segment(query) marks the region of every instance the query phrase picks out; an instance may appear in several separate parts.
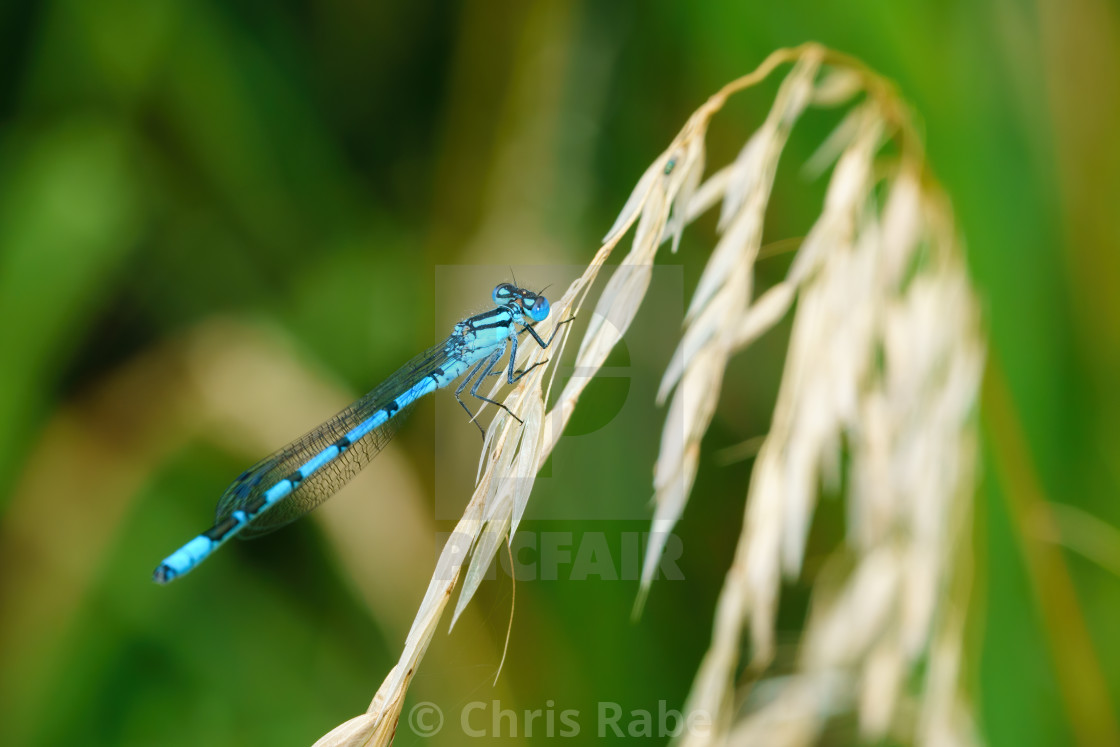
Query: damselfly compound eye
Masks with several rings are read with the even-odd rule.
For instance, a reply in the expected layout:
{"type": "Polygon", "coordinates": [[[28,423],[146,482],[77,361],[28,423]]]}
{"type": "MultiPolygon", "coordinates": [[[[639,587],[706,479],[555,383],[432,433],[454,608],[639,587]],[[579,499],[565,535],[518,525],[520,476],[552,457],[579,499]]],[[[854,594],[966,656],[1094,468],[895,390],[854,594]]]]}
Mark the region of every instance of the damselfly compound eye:
{"type": "Polygon", "coordinates": [[[543,296],[538,296],[536,300],[531,307],[526,310],[528,315],[533,321],[538,322],[542,321],[548,317],[550,310],[550,305],[547,299],[543,296]]]}
{"type": "Polygon", "coordinates": [[[506,305],[515,295],[516,288],[509,283],[501,283],[494,288],[493,295],[493,300],[496,305],[506,305]]]}

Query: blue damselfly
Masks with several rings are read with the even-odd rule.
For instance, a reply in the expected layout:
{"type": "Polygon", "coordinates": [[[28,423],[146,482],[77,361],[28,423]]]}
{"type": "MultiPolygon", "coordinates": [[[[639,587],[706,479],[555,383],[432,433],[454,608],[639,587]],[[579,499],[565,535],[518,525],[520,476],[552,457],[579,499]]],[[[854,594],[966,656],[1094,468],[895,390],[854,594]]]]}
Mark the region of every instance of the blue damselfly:
{"type": "Polygon", "coordinates": [[[376,388],[338,414],[242,473],[227,489],[217,504],[215,524],[166,558],[153,573],[154,580],[164,584],[192,570],[230,537],[255,538],[294,521],[334,494],[387,445],[404,413],[422,396],[462,378],[454,395],[474,422],[474,415],[460,397],[465,390],[477,399],[508,410],[504,405],[479,393],[479,388],[488,375],[501,373],[498,363],[509,350],[506,378],[511,385],[544,361],[539,361],[523,371],[515,369],[519,335],[526,332],[543,348],[548,348],[560,326],[571,319],[560,322],[546,342],[532,327],[547,318],[551,309],[545,296],[504,282],[492,291],[495,308],[457,323],[448,339],[411,360],[376,388]]]}

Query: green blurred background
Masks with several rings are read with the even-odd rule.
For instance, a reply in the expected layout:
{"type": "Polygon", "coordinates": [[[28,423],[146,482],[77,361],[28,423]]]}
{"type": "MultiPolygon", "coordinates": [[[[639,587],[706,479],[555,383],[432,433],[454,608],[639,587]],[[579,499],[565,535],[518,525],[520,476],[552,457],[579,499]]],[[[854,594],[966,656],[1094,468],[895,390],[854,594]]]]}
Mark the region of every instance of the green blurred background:
{"type": "MultiPolygon", "coordinates": [[[[360,480],[314,517],[255,543],[235,543],[190,577],[164,589],[147,580],[158,559],[207,525],[213,503],[232,475],[375,384],[464,313],[481,309],[508,265],[526,282],[567,284],[590,258],[639,175],[710,92],[756,66],[772,49],[813,39],[854,55],[893,80],[918,112],[933,166],[955,204],[993,345],[984,401],[984,463],[972,538],[976,569],[966,679],[983,737],[995,745],[1057,745],[1087,733],[1073,725],[1087,716],[1110,728],[1120,697],[1120,547],[1114,527],[1120,524],[1120,254],[1120,54],[1117,6],[1097,0],[967,3],[498,2],[434,3],[55,0],[0,5],[0,743],[9,744],[306,744],[363,709],[396,658],[434,562],[437,534],[454,526],[440,507],[469,496],[479,441],[446,396],[423,403],[364,483],[360,480]]],[[[431,699],[451,721],[435,743],[461,744],[456,707],[497,698],[504,708],[594,711],[599,700],[645,710],[682,703],[710,636],[714,603],[739,530],[750,462],[727,465],[712,454],[766,431],[784,341],[781,329],[736,363],[708,439],[693,502],[680,527],[684,580],[656,583],[641,622],[629,622],[636,582],[565,578],[519,582],[508,660],[494,689],[512,598],[508,577],[487,582],[451,636],[438,633],[405,705],[431,699]]],[[[573,426],[591,444],[604,519],[544,518],[525,525],[530,532],[600,532],[621,557],[624,534],[643,531],[660,418],[650,399],[674,341],[649,328],[612,359],[630,384],[594,383],[573,426]],[[627,431],[609,433],[597,417],[624,398],[642,407],[627,431]]],[[[795,131],[771,211],[771,239],[804,234],[824,189],[797,171],[831,124],[824,116],[795,131]]],[[[736,100],[712,131],[710,163],[725,163],[766,113],[773,84],[736,100]]],[[[710,247],[711,222],[689,233],[678,256],[664,260],[691,290],[710,247]]],[[[780,640],[795,642],[807,587],[791,585],[780,640]]],[[[772,281],[789,262],[777,258],[762,269],[772,281]]],[[[544,484],[533,501],[567,500],[544,484]]],[[[420,741],[403,723],[397,745],[420,741]]],[[[821,515],[840,532],[842,510],[821,515]]]]}

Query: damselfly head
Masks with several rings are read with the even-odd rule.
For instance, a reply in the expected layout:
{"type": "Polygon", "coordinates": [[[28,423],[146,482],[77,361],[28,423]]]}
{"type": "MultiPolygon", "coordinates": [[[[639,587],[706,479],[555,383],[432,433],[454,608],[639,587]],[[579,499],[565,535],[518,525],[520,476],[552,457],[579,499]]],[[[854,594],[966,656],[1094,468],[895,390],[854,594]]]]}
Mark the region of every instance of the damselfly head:
{"type": "Polygon", "coordinates": [[[493,294],[493,299],[496,305],[503,306],[515,305],[520,307],[520,311],[535,322],[540,322],[547,318],[550,308],[548,300],[542,295],[518,287],[509,283],[502,283],[495,287],[493,294]]]}

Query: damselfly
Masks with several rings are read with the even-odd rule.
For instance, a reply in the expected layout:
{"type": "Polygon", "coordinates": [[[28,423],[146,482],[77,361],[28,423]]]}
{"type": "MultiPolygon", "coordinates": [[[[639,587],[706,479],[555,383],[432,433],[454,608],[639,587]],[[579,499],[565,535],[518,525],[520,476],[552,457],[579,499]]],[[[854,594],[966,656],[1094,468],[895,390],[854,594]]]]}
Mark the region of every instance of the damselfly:
{"type": "Polygon", "coordinates": [[[474,415],[460,397],[469,385],[469,394],[479,400],[506,409],[504,405],[479,393],[479,388],[488,375],[501,373],[498,363],[509,349],[506,377],[511,385],[545,360],[536,363],[524,370],[515,370],[519,335],[526,332],[543,348],[548,348],[561,325],[572,320],[560,322],[546,342],[532,327],[547,318],[551,307],[544,296],[504,282],[493,290],[494,309],[460,321],[445,341],[408,362],[391,377],[340,413],[242,473],[227,489],[217,504],[215,524],[166,558],[153,573],[154,580],[163,584],[192,570],[230,537],[255,538],[296,520],[336,492],[387,445],[403,415],[419,398],[462,377],[454,396],[474,422],[474,415]]]}

